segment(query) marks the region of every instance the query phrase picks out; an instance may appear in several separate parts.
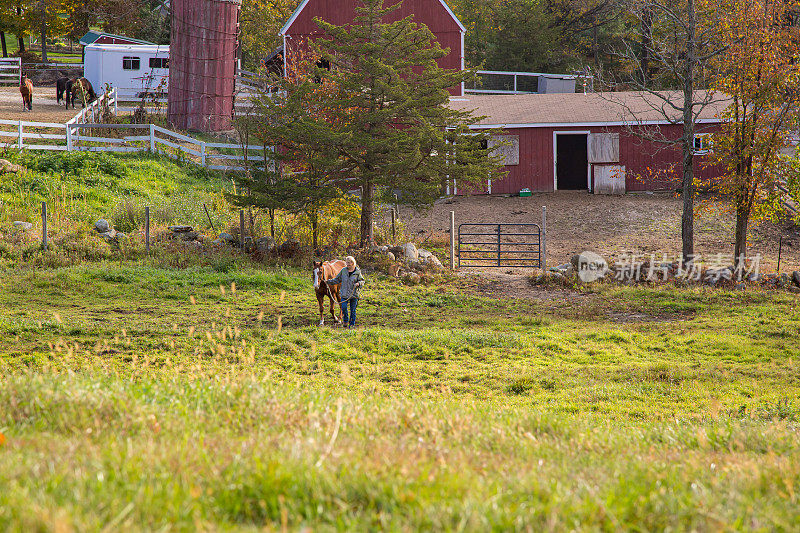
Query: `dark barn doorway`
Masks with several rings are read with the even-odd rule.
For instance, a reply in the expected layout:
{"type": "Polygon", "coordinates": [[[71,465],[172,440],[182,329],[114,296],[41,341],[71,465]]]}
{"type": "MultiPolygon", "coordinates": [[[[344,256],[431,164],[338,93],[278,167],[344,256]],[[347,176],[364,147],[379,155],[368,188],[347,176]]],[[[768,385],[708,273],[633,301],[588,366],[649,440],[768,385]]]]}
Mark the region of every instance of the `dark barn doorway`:
{"type": "Polygon", "coordinates": [[[588,167],[587,134],[556,134],[556,162],[557,190],[588,190],[588,167]]]}

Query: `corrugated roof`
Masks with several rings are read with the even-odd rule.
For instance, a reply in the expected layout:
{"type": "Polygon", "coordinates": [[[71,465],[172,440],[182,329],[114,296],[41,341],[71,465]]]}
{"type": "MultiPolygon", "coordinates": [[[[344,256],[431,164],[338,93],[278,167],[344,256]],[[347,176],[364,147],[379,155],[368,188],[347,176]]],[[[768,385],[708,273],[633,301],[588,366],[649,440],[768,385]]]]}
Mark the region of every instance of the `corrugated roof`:
{"type": "MultiPolygon", "coordinates": [[[[476,116],[487,116],[478,124],[482,126],[529,126],[601,124],[643,124],[668,123],[665,115],[678,121],[682,113],[670,107],[668,100],[680,106],[683,100],[682,91],[664,91],[656,95],[646,92],[566,93],[554,94],[494,95],[472,94],[450,99],[450,108],[473,111],[476,116]]],[[[698,122],[719,122],[719,115],[731,101],[722,95],[712,95],[704,91],[698,91],[696,101],[708,97],[712,101],[699,113],[698,122]]]]}

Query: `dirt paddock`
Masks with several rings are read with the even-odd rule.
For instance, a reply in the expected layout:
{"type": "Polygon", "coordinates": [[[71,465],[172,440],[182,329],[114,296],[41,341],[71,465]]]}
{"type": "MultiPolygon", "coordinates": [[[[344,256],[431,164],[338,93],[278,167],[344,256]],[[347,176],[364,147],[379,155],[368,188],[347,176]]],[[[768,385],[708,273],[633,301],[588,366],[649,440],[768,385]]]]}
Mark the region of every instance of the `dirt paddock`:
{"type": "Polygon", "coordinates": [[[61,104],[56,103],[56,87],[34,87],[33,102],[33,111],[22,110],[22,99],[18,87],[0,87],[0,119],[9,120],[21,120],[37,122],[43,122],[64,123],[76,115],[80,109],[80,104],[76,104],[76,109],[66,109],[63,100],[61,104]]]}
{"type": "MultiPolygon", "coordinates": [[[[631,194],[620,197],[593,195],[583,192],[563,191],[552,193],[541,193],[528,197],[473,196],[439,200],[430,210],[415,212],[401,209],[401,217],[410,238],[423,246],[426,241],[449,241],[449,211],[455,211],[456,225],[468,222],[541,223],[542,205],[547,207],[547,254],[549,267],[568,262],[573,254],[586,250],[596,251],[608,259],[618,257],[624,253],[655,254],[660,259],[665,253],[670,261],[681,253],[680,223],[682,203],[673,193],[631,194]]],[[[774,271],[777,264],[779,235],[783,235],[781,272],[800,269],[800,228],[788,221],[776,224],[767,222],[750,225],[748,256],[761,255],[761,265],[767,271],[774,271]]],[[[700,199],[696,210],[695,229],[695,251],[705,259],[718,254],[733,255],[734,215],[722,211],[722,205],[710,199],[700,199]]],[[[513,271],[521,269],[493,269],[513,271]]]]}

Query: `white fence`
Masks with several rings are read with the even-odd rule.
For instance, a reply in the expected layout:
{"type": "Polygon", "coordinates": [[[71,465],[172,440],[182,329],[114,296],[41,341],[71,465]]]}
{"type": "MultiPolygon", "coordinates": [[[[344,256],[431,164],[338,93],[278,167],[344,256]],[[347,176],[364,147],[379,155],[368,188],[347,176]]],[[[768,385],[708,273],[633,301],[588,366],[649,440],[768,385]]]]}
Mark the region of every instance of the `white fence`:
{"type": "Polygon", "coordinates": [[[261,165],[266,164],[267,156],[262,146],[203,141],[151,124],[98,124],[106,104],[116,114],[118,102],[117,92],[113,90],[96,100],[64,124],[26,121],[0,120],[0,145],[11,146],[21,149],[67,151],[139,152],[144,151],[163,154],[174,159],[186,161],[209,169],[227,171],[244,170],[246,162],[257,162],[261,165]]]}
{"type": "Polygon", "coordinates": [[[0,58],[0,85],[19,85],[21,78],[21,62],[20,58],[0,58]]]}
{"type": "Polygon", "coordinates": [[[118,110],[118,100],[117,91],[114,87],[110,92],[101,95],[87,106],[82,108],[73,118],[67,121],[66,125],[89,122],[96,122],[102,116],[102,108],[107,104],[116,117],[118,110]],[[87,116],[90,119],[87,121],[87,116]]]}
{"type": "Polygon", "coordinates": [[[267,160],[263,147],[255,145],[242,146],[238,144],[201,141],[152,124],[119,124],[73,123],[66,124],[0,120],[0,144],[35,150],[114,152],[145,152],[160,153],[174,159],[186,161],[209,169],[226,171],[245,170],[244,162],[256,162],[263,166],[267,160]],[[129,130],[134,135],[119,135],[129,130]],[[109,135],[101,135],[101,131],[109,131],[109,135]],[[9,138],[14,140],[4,141],[9,138]]]}

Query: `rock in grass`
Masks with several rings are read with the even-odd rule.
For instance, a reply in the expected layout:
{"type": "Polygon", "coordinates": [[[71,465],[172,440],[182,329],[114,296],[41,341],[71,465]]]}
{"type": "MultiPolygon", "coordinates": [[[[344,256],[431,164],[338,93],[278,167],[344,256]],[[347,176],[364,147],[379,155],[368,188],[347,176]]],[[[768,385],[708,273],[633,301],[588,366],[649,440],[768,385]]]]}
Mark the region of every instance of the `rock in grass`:
{"type": "Polygon", "coordinates": [[[267,253],[271,251],[275,248],[274,240],[271,236],[267,236],[259,238],[255,242],[255,249],[262,253],[267,253]]]}
{"type": "Polygon", "coordinates": [[[111,231],[111,227],[108,221],[104,219],[100,219],[95,222],[94,227],[95,231],[100,234],[107,233],[111,231]]]}
{"type": "Polygon", "coordinates": [[[396,259],[396,258],[393,252],[387,251],[386,256],[390,261],[395,261],[396,259]]]}
{"type": "Polygon", "coordinates": [[[0,159],[0,174],[9,173],[18,173],[20,172],[25,169],[21,166],[12,163],[4,159],[0,159]]]}
{"type": "Polygon", "coordinates": [[[28,222],[20,221],[14,221],[13,224],[15,227],[24,231],[29,231],[33,229],[33,224],[28,222]]]}
{"type": "Polygon", "coordinates": [[[403,255],[406,261],[413,262],[419,261],[419,253],[414,243],[406,243],[403,247],[403,255]]]}
{"type": "Polygon", "coordinates": [[[186,233],[194,231],[192,226],[184,225],[174,225],[176,226],[171,226],[170,225],[169,230],[175,233],[186,233]]]}
{"type": "Polygon", "coordinates": [[[97,235],[108,243],[115,246],[119,245],[120,240],[127,238],[125,234],[121,232],[117,232],[116,230],[110,229],[109,231],[100,233],[97,235]]]}
{"type": "Polygon", "coordinates": [[[799,287],[800,287],[800,271],[794,271],[792,274],[792,279],[793,283],[799,287]]]}
{"type": "Polygon", "coordinates": [[[219,234],[219,240],[225,243],[229,244],[234,245],[238,244],[238,240],[231,234],[226,232],[223,232],[219,234]]]}

